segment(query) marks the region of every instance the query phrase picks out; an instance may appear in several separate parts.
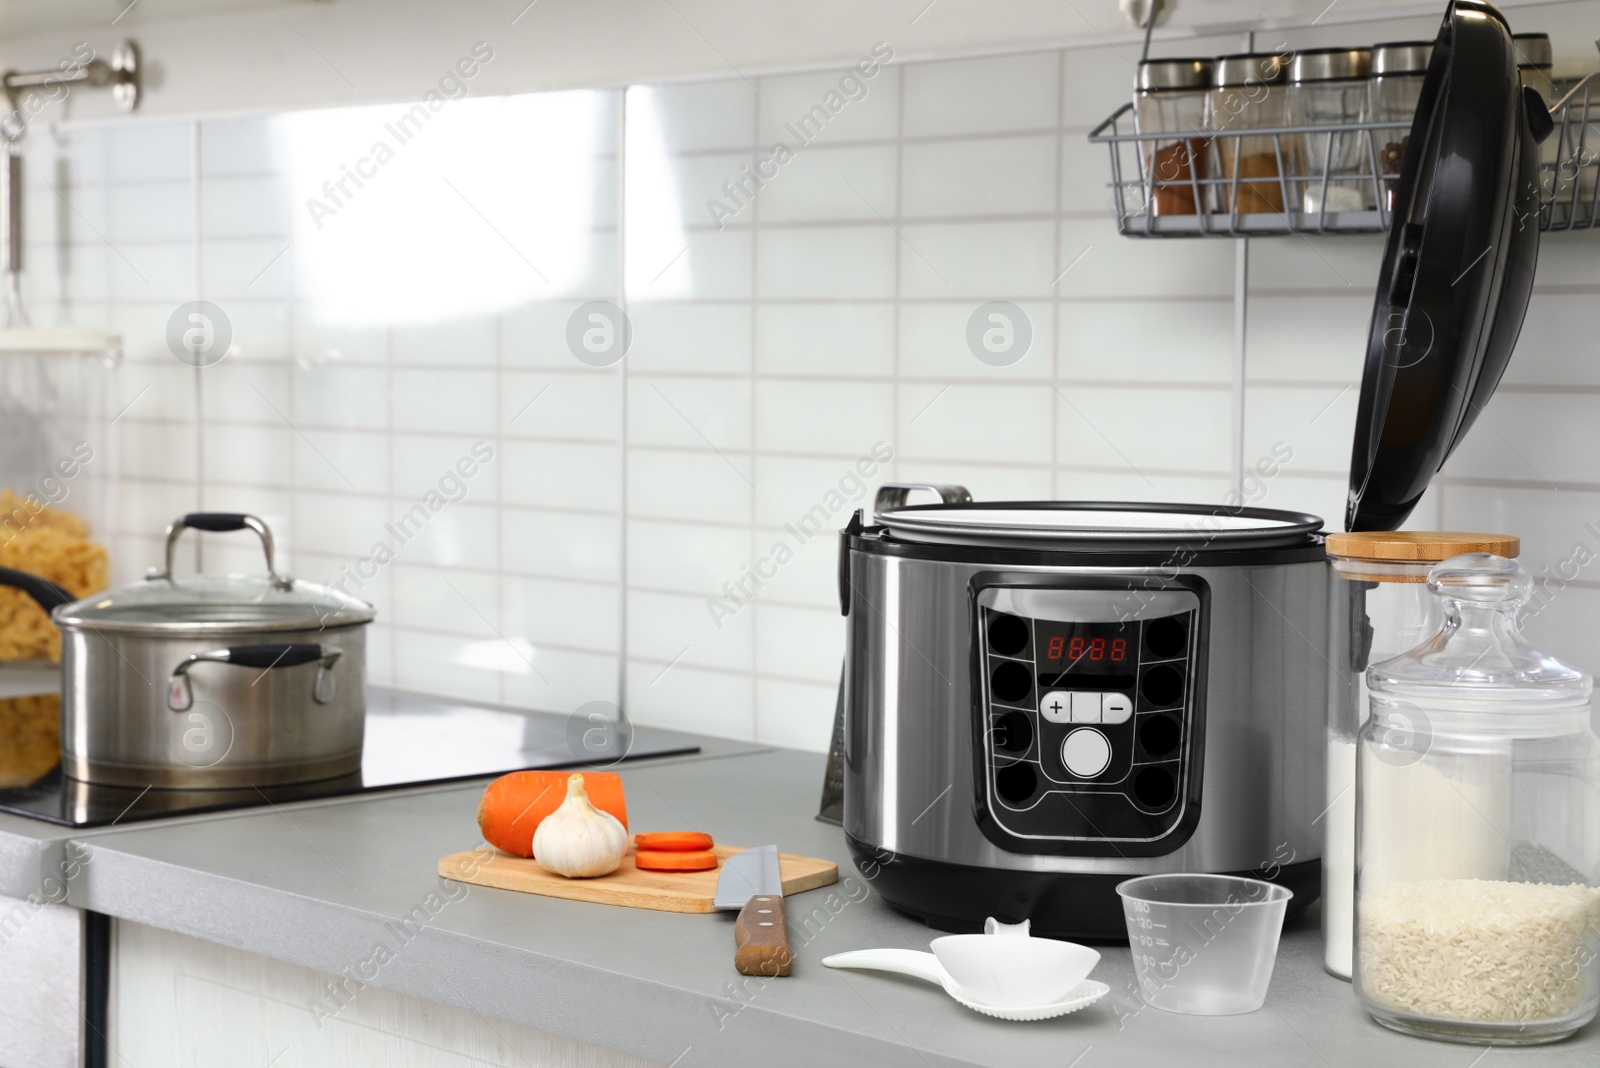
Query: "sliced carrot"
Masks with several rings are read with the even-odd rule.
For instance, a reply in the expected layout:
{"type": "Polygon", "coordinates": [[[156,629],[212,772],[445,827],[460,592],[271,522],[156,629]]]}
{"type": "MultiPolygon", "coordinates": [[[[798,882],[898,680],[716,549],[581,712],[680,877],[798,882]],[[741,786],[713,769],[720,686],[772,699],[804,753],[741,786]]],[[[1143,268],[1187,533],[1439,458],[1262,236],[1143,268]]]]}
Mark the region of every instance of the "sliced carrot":
{"type": "Polygon", "coordinates": [[[641,833],[634,836],[634,842],[638,849],[647,851],[688,852],[710,850],[714,844],[711,836],[700,832],[681,831],[641,833]]]}
{"type": "Polygon", "coordinates": [[[680,872],[701,871],[715,869],[719,863],[716,853],[710,850],[692,851],[661,851],[641,850],[635,854],[635,866],[641,870],[680,872]]]}

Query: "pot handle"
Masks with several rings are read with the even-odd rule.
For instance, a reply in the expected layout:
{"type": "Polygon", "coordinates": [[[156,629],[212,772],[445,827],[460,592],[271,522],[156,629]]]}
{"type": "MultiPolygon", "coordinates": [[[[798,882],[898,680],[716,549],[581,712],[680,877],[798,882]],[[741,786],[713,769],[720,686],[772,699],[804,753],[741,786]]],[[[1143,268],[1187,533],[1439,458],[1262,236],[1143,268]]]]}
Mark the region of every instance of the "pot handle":
{"type": "Polygon", "coordinates": [[[317,662],[321,662],[313,686],[313,699],[320,704],[330,703],[336,694],[332,668],[342,655],[342,650],[336,647],[314,643],[272,643],[234,646],[190,655],[175,667],[169,680],[167,704],[172,712],[185,712],[193,706],[192,688],[188,675],[194,665],[201,662],[222,663],[269,670],[317,662]]]}
{"type": "Polygon", "coordinates": [[[293,578],[280,575],[275,571],[273,534],[263,520],[253,515],[241,513],[202,512],[187,514],[171,522],[166,530],[165,565],[162,570],[150,569],[145,578],[150,580],[169,579],[173,576],[174,558],[177,541],[184,530],[191,529],[213,532],[230,532],[247,529],[254,531],[261,539],[269,575],[276,587],[287,590],[293,588],[293,578]]]}
{"type": "Polygon", "coordinates": [[[69,591],[54,582],[43,577],[9,568],[0,567],[0,587],[8,587],[20,590],[33,599],[49,615],[55,607],[72,603],[78,599],[69,591]]]}
{"type": "Polygon", "coordinates": [[[874,518],[887,510],[903,506],[912,491],[922,490],[937,494],[944,504],[971,503],[973,499],[969,491],[963,486],[952,484],[911,483],[885,483],[880,486],[874,498],[873,513],[874,518]]]}

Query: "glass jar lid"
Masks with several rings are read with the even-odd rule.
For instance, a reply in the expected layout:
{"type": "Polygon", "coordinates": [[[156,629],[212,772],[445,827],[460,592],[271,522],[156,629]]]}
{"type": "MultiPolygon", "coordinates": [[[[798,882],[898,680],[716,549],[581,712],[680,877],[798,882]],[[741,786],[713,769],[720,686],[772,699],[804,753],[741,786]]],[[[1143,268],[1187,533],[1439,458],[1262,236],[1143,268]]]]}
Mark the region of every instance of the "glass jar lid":
{"type": "Polygon", "coordinates": [[[1221,56],[1215,61],[1213,82],[1216,88],[1244,87],[1259,85],[1281,85],[1287,80],[1287,68],[1283,54],[1269,53],[1244,53],[1221,56]]]}
{"type": "Polygon", "coordinates": [[[1445,623],[1437,635],[1408,652],[1370,667],[1366,677],[1372,693],[1423,701],[1456,710],[1495,711],[1502,704],[1507,710],[1526,711],[1536,703],[1552,710],[1587,706],[1593,680],[1589,675],[1540,651],[1522,636],[1517,615],[1533,596],[1533,576],[1517,561],[1489,553],[1471,553],[1450,558],[1431,569],[1427,582],[1429,591],[1443,612],[1445,623]]]}
{"type": "Polygon", "coordinates": [[[1553,67],[1553,52],[1550,38],[1548,33],[1535,33],[1512,34],[1513,47],[1517,57],[1517,65],[1519,69],[1531,69],[1547,71],[1553,67]]]}
{"type": "Polygon", "coordinates": [[[1137,76],[1137,88],[1140,92],[1206,89],[1209,85],[1212,77],[1213,64],[1210,59],[1185,58],[1177,59],[1145,60],[1139,64],[1137,76]]]}
{"type": "Polygon", "coordinates": [[[1433,45],[1431,41],[1384,42],[1373,46],[1371,58],[1371,73],[1375,78],[1405,74],[1424,74],[1432,57],[1433,45]]]}
{"type": "Polygon", "coordinates": [[[1289,70],[1289,80],[1294,83],[1362,79],[1369,77],[1373,50],[1367,48],[1325,48],[1300,51],[1291,60],[1289,70]]]}

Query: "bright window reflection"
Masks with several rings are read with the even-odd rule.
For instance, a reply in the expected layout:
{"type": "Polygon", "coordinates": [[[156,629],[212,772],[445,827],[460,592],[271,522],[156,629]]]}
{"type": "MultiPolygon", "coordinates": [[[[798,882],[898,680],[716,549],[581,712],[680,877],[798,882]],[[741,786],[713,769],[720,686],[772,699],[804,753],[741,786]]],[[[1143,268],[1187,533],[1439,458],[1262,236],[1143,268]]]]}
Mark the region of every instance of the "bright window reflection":
{"type": "Polygon", "coordinates": [[[690,260],[674,175],[667,154],[656,92],[648,87],[631,87],[626,91],[625,178],[625,287],[629,300],[650,300],[684,295],[690,290],[690,260]]]}
{"type": "Polygon", "coordinates": [[[427,323],[489,313],[531,300],[558,297],[579,290],[590,269],[596,194],[595,162],[607,94],[597,90],[445,101],[435,112],[419,103],[298,112],[274,119],[274,137],[290,172],[296,288],[322,324],[357,327],[427,323]]]}

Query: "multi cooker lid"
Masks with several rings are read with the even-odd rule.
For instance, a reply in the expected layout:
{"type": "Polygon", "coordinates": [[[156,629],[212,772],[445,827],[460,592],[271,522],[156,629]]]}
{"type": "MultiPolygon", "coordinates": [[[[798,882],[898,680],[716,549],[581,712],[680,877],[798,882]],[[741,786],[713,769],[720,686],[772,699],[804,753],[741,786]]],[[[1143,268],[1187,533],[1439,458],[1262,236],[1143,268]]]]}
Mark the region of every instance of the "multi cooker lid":
{"type": "Polygon", "coordinates": [[[1511,356],[1530,297],[1539,241],[1538,143],[1552,128],[1549,114],[1537,92],[1522,85],[1512,33],[1500,11],[1479,0],[1454,0],[1435,42],[1405,149],[1375,301],[1353,443],[1346,525],[1349,531],[1393,530],[1401,525],[1490,398],[1511,356]]]}
{"type": "Polygon", "coordinates": [[[1277,548],[1306,544],[1324,525],[1315,515],[1277,510],[1210,505],[1120,502],[983,502],[904,506],[878,510],[875,521],[894,537],[904,541],[934,544],[1084,551],[1277,548]]]}

